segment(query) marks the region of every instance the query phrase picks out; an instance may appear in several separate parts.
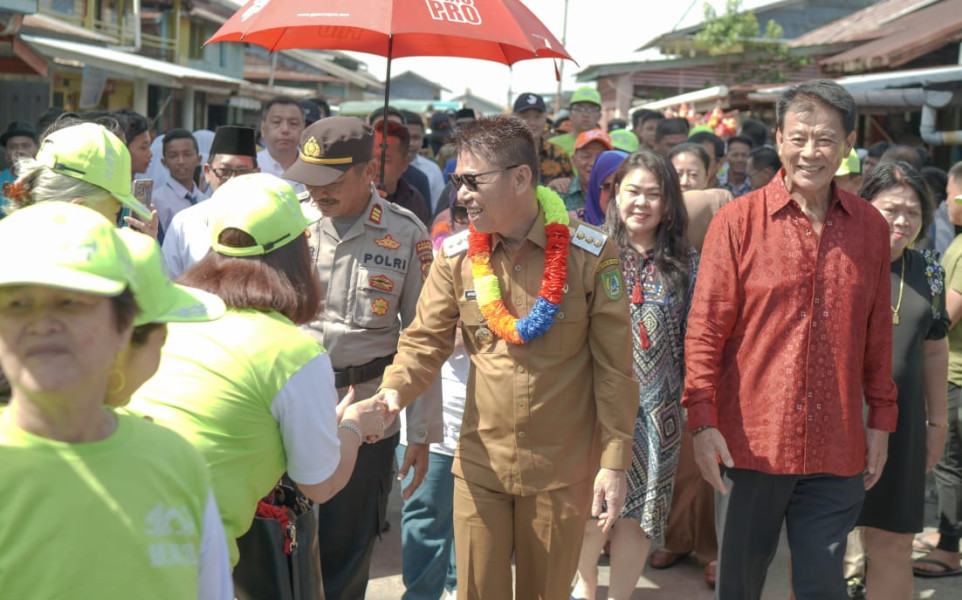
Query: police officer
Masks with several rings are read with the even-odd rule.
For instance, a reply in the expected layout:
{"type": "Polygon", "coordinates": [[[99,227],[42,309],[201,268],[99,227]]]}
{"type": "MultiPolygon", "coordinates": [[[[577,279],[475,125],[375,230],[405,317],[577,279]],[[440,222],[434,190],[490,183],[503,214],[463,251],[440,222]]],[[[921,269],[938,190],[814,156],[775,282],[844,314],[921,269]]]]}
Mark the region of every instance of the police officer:
{"type": "MultiPolygon", "coordinates": [[[[324,345],[330,354],[340,397],[353,385],[357,398],[368,398],[379,388],[383,370],[393,359],[401,329],[413,320],[422,284],[432,263],[432,245],[427,231],[414,214],[379,197],[372,183],[378,171],[373,156],[373,129],[354,117],[328,117],[313,124],[302,133],[298,160],[284,173],[284,177],[304,184],[320,217],[310,227],[310,248],[324,291],[324,306],[319,319],[308,326],[307,331],[324,345]]],[[[324,587],[327,597],[348,600],[364,598],[374,540],[382,525],[393,478],[394,453],[399,439],[399,425],[393,425],[379,443],[362,446],[351,480],[341,492],[320,507],[319,536],[324,587]]],[[[401,470],[403,474],[414,465],[414,480],[407,496],[420,484],[428,465],[428,443],[442,440],[441,388],[437,382],[412,405],[406,416],[407,448],[401,470]]]]}

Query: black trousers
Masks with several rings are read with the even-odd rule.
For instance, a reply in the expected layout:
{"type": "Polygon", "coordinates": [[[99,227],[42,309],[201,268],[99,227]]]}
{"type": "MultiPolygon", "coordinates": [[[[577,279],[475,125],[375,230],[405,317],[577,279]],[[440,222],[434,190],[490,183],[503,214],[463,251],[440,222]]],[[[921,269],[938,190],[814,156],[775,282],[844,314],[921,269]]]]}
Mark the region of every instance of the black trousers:
{"type": "Polygon", "coordinates": [[[373,444],[361,445],[353,473],[347,485],[326,503],[319,505],[318,525],[322,575],[326,597],[331,600],[362,600],[365,596],[374,544],[385,520],[387,504],[394,478],[395,450],[400,438],[399,433],[373,444]]]}
{"type": "Polygon", "coordinates": [[[948,386],[948,429],[944,454],[934,469],[938,495],[939,513],[939,528],[940,536],[938,548],[950,552],[959,552],[962,533],[962,388],[950,382],[948,386]]]}
{"type": "Polygon", "coordinates": [[[786,526],[791,556],[791,575],[795,600],[848,600],[842,571],[847,535],[856,523],[864,496],[863,476],[843,477],[822,474],[801,476],[773,475],[745,469],[723,469],[721,474],[730,493],[723,495],[716,491],[716,527],[719,546],[719,559],[715,597],[724,600],[755,600],[761,597],[768,569],[777,549],[783,522],[786,526]]]}

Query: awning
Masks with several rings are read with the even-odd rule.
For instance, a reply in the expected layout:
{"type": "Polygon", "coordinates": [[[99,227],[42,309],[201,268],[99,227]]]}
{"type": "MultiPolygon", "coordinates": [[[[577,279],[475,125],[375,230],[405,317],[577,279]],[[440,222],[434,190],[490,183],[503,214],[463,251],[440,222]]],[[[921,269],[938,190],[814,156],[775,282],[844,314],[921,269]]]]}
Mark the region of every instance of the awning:
{"type": "MultiPolygon", "coordinates": [[[[851,93],[860,109],[873,107],[884,108],[889,107],[920,108],[927,103],[926,91],[949,90],[962,86],[962,66],[952,66],[894,71],[890,71],[845,77],[833,80],[851,93]]],[[[790,86],[778,86],[763,89],[748,95],[749,100],[757,102],[774,102],[790,86]]]]}
{"type": "Polygon", "coordinates": [[[714,104],[717,100],[727,97],[729,93],[729,87],[720,85],[678,95],[653,102],[643,104],[640,108],[655,110],[661,110],[685,103],[695,105],[700,105],[706,103],[714,104]]]}
{"type": "Polygon", "coordinates": [[[81,43],[30,35],[21,35],[22,39],[56,64],[78,67],[89,66],[98,68],[120,77],[135,79],[143,79],[152,84],[176,89],[190,87],[200,91],[222,94],[238,90],[245,82],[241,79],[234,78],[207,72],[138,55],[81,43]]]}

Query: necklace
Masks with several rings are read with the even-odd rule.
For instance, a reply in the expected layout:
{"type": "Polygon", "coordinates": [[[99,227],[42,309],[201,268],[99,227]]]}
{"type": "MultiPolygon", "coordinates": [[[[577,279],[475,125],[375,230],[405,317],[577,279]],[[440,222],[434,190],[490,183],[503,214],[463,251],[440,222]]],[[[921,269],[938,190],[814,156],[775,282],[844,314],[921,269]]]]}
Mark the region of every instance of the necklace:
{"type": "Polygon", "coordinates": [[[902,302],[904,287],[905,260],[904,255],[901,258],[901,270],[898,297],[896,307],[890,307],[892,311],[892,315],[893,325],[899,325],[900,321],[900,317],[899,313],[902,302]]]}
{"type": "Polygon", "coordinates": [[[537,300],[529,315],[519,320],[509,313],[502,298],[499,282],[490,264],[492,247],[490,234],[478,233],[471,224],[468,239],[468,254],[480,309],[485,321],[474,336],[481,343],[490,343],[492,332],[511,344],[524,344],[544,334],[552,325],[560,304],[567,276],[567,252],[570,239],[568,215],[561,197],[547,188],[540,185],[537,190],[537,199],[545,217],[545,231],[547,240],[545,250],[545,268],[537,300]]]}

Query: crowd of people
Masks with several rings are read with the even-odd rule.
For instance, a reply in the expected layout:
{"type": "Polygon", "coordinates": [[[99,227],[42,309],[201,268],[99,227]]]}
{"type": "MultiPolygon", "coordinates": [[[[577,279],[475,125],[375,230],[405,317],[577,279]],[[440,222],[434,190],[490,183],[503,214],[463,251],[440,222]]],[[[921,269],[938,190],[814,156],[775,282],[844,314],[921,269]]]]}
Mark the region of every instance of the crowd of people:
{"type": "Polygon", "coordinates": [[[7,159],[0,210],[0,358],[5,406],[0,411],[0,443],[8,513],[22,528],[0,527],[0,589],[17,597],[233,598],[258,571],[252,525],[284,485],[314,504],[317,586],[328,599],[363,599],[394,480],[401,481],[402,599],[599,599],[598,557],[609,554],[608,599],[629,599],[646,565],[663,570],[694,554],[718,598],[759,598],[784,525],[787,530],[795,598],[911,598],[914,578],[962,575],[962,407],[962,269],[962,162],[942,172],[923,149],[895,144],[856,148],[854,98],[832,81],[814,80],[788,88],[777,101],[774,124],[743,117],[738,132],[724,140],[705,126],[645,109],[601,127],[601,96],[589,86],[575,91],[563,115],[550,116],[539,94],[520,93],[510,114],[482,117],[470,109],[426,116],[387,107],[362,118],[333,116],[327,104],[277,97],[264,104],[259,127],[221,126],[215,132],[153,131],[150,120],[131,111],[77,115],[51,109],[37,124],[14,121],[0,137],[7,159]],[[926,472],[937,473],[939,534],[921,538],[926,472]],[[89,552],[91,535],[112,540],[102,552],[89,552]]]}

